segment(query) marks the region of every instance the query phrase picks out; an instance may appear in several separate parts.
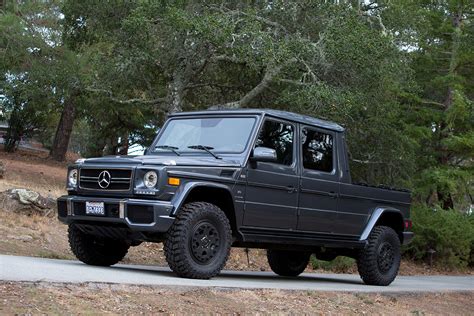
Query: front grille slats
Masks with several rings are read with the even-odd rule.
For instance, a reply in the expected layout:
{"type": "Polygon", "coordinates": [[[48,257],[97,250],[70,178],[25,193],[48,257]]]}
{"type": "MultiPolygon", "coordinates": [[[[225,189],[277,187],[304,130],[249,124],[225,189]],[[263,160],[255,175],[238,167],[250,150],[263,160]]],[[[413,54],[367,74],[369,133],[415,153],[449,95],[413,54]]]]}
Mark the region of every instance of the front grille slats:
{"type": "Polygon", "coordinates": [[[131,186],[132,178],[132,169],[109,169],[87,168],[80,169],[79,186],[80,189],[92,190],[105,191],[126,191],[130,190],[131,186]],[[102,188],[99,184],[100,178],[100,174],[105,171],[110,175],[108,186],[104,187],[104,183],[102,183],[102,188]]]}

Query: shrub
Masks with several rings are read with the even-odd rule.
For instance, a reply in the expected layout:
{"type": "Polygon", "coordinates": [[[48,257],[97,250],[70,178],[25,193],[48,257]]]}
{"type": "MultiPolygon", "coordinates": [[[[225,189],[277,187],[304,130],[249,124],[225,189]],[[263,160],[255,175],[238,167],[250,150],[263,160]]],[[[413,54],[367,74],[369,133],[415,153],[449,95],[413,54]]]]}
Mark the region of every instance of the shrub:
{"type": "Polygon", "coordinates": [[[415,205],[412,210],[413,229],[415,236],[412,243],[404,247],[404,253],[415,260],[429,260],[430,255],[429,250],[431,249],[435,251],[433,255],[433,262],[446,268],[462,268],[473,264],[472,251],[474,244],[474,224],[473,215],[469,216],[453,210],[449,211],[420,205],[415,205]]]}
{"type": "Polygon", "coordinates": [[[331,261],[327,261],[319,260],[312,254],[310,261],[313,269],[320,269],[334,272],[339,273],[345,273],[354,272],[356,269],[355,263],[355,259],[347,257],[339,256],[335,258],[335,259],[331,261]]]}

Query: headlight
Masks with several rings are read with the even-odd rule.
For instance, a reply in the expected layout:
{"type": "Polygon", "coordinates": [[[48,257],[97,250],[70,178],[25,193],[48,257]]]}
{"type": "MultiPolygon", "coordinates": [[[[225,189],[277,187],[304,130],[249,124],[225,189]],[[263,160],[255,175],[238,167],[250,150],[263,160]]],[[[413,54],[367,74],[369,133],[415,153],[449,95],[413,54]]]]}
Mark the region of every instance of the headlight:
{"type": "Polygon", "coordinates": [[[77,186],[78,170],[76,169],[71,169],[68,174],[68,184],[72,186],[77,186]]]}
{"type": "Polygon", "coordinates": [[[158,177],[156,172],[154,171],[150,171],[146,173],[143,180],[146,187],[149,188],[154,188],[157,183],[158,177]]]}

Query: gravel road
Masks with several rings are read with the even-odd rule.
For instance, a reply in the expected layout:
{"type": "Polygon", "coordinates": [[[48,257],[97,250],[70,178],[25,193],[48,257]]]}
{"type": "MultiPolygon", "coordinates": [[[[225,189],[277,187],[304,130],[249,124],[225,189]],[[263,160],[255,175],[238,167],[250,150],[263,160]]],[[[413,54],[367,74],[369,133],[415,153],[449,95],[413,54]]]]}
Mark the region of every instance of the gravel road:
{"type": "Polygon", "coordinates": [[[176,277],[169,269],[161,267],[119,264],[112,267],[100,267],[88,266],[77,261],[45,259],[41,258],[0,255],[0,280],[7,281],[15,281],[77,283],[94,282],[162,286],[177,286],[260,289],[308,290],[325,291],[368,292],[435,292],[458,291],[474,291],[474,276],[400,276],[388,287],[367,286],[363,284],[358,275],[342,274],[327,274],[305,273],[296,278],[288,278],[280,277],[270,272],[223,271],[219,276],[209,280],[195,280],[176,277]]]}

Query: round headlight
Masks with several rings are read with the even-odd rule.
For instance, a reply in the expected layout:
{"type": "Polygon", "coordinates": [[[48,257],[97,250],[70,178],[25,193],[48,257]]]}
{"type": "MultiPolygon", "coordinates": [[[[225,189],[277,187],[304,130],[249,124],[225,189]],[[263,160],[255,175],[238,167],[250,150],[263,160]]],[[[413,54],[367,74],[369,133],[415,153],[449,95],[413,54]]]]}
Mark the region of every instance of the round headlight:
{"type": "Polygon", "coordinates": [[[156,172],[154,171],[150,171],[146,173],[143,180],[146,187],[149,188],[154,188],[157,183],[158,177],[156,172]]]}
{"type": "Polygon", "coordinates": [[[68,174],[68,181],[69,185],[74,186],[76,186],[77,185],[78,171],[77,169],[71,169],[68,174]]]}

